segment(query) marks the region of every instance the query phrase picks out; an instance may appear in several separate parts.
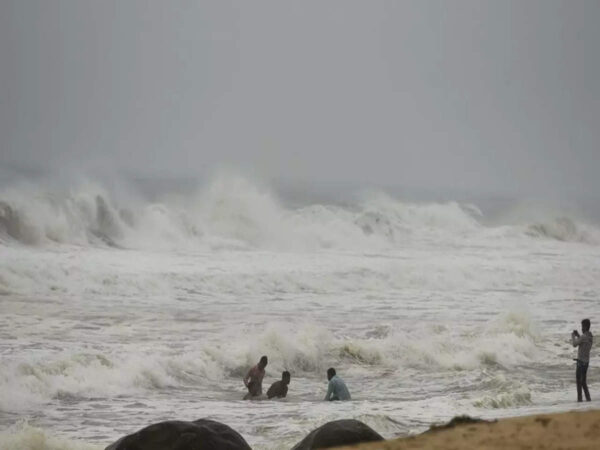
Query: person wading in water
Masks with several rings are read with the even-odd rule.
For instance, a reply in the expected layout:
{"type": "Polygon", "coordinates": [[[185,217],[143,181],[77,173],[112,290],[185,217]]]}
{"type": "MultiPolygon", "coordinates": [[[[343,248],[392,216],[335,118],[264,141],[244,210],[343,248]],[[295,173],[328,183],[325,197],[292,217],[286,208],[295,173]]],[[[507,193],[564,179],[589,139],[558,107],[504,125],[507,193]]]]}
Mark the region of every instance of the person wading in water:
{"type": "Polygon", "coordinates": [[[248,393],[244,396],[244,400],[253,398],[262,395],[262,383],[265,373],[265,367],[267,366],[268,362],[267,356],[262,356],[258,364],[250,369],[246,375],[243,380],[244,384],[248,390],[248,393]]]}
{"type": "Polygon", "coordinates": [[[290,382],[291,376],[289,371],[283,371],[282,374],[282,379],[273,383],[270,387],[267,392],[267,396],[269,399],[274,398],[285,398],[287,394],[288,390],[288,386],[290,382]]]}
{"type": "Polygon", "coordinates": [[[328,384],[328,389],[324,400],[329,401],[346,401],[351,400],[351,396],[344,381],[337,375],[334,368],[329,368],[327,372],[328,384]]]}

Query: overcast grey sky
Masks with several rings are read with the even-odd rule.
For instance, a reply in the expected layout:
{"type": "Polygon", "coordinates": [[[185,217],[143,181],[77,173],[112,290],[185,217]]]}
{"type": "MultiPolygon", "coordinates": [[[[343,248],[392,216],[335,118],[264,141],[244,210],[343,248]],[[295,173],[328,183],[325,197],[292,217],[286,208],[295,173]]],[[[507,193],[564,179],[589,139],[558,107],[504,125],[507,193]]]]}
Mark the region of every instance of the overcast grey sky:
{"type": "Polygon", "coordinates": [[[149,174],[202,174],[223,163],[252,173],[296,181],[339,182],[529,193],[568,191],[595,195],[600,185],[600,1],[278,1],[170,1],[0,0],[0,161],[3,165],[117,168],[149,174]]]}

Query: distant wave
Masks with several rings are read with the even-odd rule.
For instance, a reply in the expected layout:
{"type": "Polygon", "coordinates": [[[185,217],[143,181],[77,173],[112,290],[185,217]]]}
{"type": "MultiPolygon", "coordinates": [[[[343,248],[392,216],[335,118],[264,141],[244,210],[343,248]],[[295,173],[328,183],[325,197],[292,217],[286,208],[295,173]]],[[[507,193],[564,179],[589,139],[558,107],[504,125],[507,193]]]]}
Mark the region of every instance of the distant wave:
{"type": "MultiPolygon", "coordinates": [[[[382,250],[388,248],[399,248],[411,239],[447,240],[476,236],[484,228],[480,221],[482,214],[474,205],[455,203],[409,203],[400,201],[380,192],[369,195],[355,205],[345,206],[316,204],[296,209],[284,208],[272,192],[260,188],[241,177],[228,175],[218,177],[194,195],[164,197],[161,202],[132,201],[128,196],[117,198],[98,185],[89,184],[67,192],[48,191],[38,186],[0,191],[0,240],[6,243],[14,242],[29,245],[65,244],[149,249],[223,249],[315,250],[322,249],[361,250],[382,250]]],[[[569,218],[562,218],[544,223],[535,223],[525,227],[524,236],[596,244],[598,233],[594,227],[582,225],[569,218]]]]}
{"type": "Polygon", "coordinates": [[[567,242],[578,242],[590,244],[599,244],[597,230],[582,224],[578,224],[568,217],[560,217],[545,223],[537,223],[529,225],[526,232],[530,236],[551,239],[567,242]]]}
{"type": "Polygon", "coordinates": [[[242,178],[230,176],[217,178],[205,189],[187,198],[172,198],[160,203],[125,203],[113,198],[99,186],[85,186],[67,193],[48,192],[40,188],[6,191],[0,194],[0,233],[5,241],[12,240],[28,245],[41,245],[49,243],[140,248],[185,247],[191,244],[217,247],[286,249],[357,248],[381,247],[394,244],[409,236],[430,230],[461,232],[476,229],[479,225],[469,209],[456,203],[440,204],[408,204],[397,201],[383,194],[375,195],[360,204],[346,208],[330,205],[315,205],[293,210],[283,208],[271,192],[259,189],[242,178]]]}

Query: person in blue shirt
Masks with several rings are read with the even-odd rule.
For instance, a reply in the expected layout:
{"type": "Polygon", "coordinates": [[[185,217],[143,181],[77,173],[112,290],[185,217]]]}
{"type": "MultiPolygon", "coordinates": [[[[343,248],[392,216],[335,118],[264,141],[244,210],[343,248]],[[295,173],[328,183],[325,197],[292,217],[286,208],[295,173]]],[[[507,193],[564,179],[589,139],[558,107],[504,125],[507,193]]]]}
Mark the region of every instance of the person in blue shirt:
{"type": "Polygon", "coordinates": [[[327,401],[334,401],[339,400],[344,401],[351,400],[350,394],[344,382],[340,377],[336,375],[336,372],[334,368],[329,368],[327,371],[327,376],[329,381],[327,393],[324,400],[327,401]]]}

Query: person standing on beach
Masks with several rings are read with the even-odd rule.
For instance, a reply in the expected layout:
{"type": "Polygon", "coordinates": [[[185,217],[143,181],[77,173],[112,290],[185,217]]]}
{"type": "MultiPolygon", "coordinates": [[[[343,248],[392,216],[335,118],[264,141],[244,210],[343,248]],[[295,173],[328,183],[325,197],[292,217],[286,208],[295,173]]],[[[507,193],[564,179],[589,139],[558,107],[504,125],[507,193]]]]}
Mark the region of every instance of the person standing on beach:
{"type": "Polygon", "coordinates": [[[593,342],[593,336],[590,330],[591,323],[589,319],[585,319],[581,321],[582,335],[580,336],[577,330],[573,330],[571,337],[573,346],[578,348],[576,375],[577,390],[578,402],[582,402],[582,389],[585,394],[586,399],[589,403],[591,400],[586,380],[590,357],[590,352],[593,342]]]}
{"type": "Polygon", "coordinates": [[[270,387],[267,392],[267,397],[270,399],[274,397],[277,398],[285,398],[287,394],[288,390],[288,386],[290,382],[291,376],[289,371],[283,371],[282,374],[282,379],[273,383],[270,387]]]}
{"type": "Polygon", "coordinates": [[[253,398],[262,395],[262,383],[265,373],[265,367],[267,366],[268,362],[267,356],[262,356],[258,364],[250,369],[247,374],[243,380],[244,384],[248,390],[248,393],[244,396],[244,400],[253,398]]]}
{"type": "Polygon", "coordinates": [[[327,372],[327,376],[329,381],[328,388],[324,401],[333,401],[340,400],[342,401],[351,400],[351,397],[346,385],[342,379],[338,377],[334,368],[329,368],[327,372]]]}

